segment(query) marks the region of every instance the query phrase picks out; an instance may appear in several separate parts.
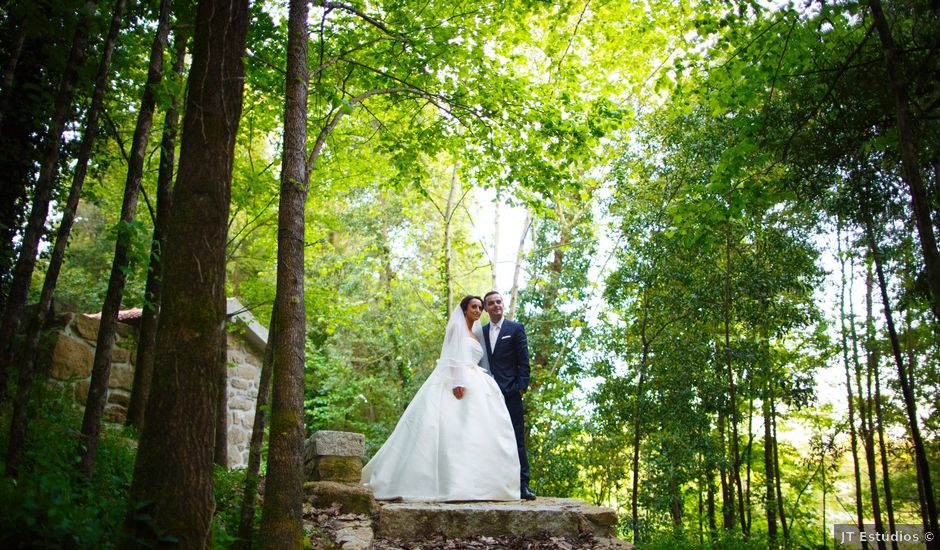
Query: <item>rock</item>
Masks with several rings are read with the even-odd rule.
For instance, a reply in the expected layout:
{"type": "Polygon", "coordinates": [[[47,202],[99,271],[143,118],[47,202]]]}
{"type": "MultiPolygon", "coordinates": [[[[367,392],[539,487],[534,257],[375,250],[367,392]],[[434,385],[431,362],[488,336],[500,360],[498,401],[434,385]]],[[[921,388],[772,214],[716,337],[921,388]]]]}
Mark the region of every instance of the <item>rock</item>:
{"type": "Polygon", "coordinates": [[[123,363],[116,363],[111,366],[109,378],[109,387],[121,389],[130,392],[133,386],[134,368],[127,364],[123,363]]]}
{"type": "Polygon", "coordinates": [[[242,365],[244,366],[229,367],[230,371],[227,376],[230,377],[235,376],[241,379],[250,381],[259,378],[260,374],[259,369],[250,365],[242,365]]]}
{"type": "Polygon", "coordinates": [[[63,329],[71,323],[75,314],[67,312],[59,312],[53,314],[52,318],[49,321],[44,327],[44,330],[54,329],[59,330],[63,329]]]}
{"type": "Polygon", "coordinates": [[[335,535],[335,541],[342,550],[368,550],[372,548],[373,538],[374,536],[371,521],[368,516],[358,515],[350,515],[346,516],[340,516],[337,521],[338,525],[335,535]]]}
{"type": "Polygon", "coordinates": [[[112,350],[112,363],[130,363],[131,359],[131,352],[126,349],[118,347],[114,347],[112,350]]]}
{"type": "Polygon", "coordinates": [[[309,462],[316,457],[326,456],[363,457],[365,449],[364,442],[364,435],[359,433],[319,430],[312,435],[305,443],[305,462],[309,462]]]}
{"type": "Polygon", "coordinates": [[[242,398],[229,399],[228,406],[230,410],[253,411],[255,407],[255,403],[246,399],[242,398]]]}
{"type": "Polygon", "coordinates": [[[80,340],[65,334],[60,334],[56,342],[51,361],[51,376],[61,380],[66,380],[73,377],[85,378],[91,375],[94,357],[93,349],[80,340]]]}
{"type": "Polygon", "coordinates": [[[127,413],[127,408],[110,403],[105,406],[103,417],[105,421],[116,423],[122,423],[125,421],[127,413]]]}
{"type": "Polygon", "coordinates": [[[361,479],[362,470],[363,466],[361,458],[349,456],[324,456],[317,457],[306,463],[305,467],[306,479],[312,481],[328,481],[349,482],[358,483],[361,479]]]}
{"type": "MultiPolygon", "coordinates": [[[[108,402],[117,405],[124,407],[125,409],[129,406],[130,400],[130,395],[128,392],[117,389],[110,389],[108,395],[108,402]]],[[[87,394],[87,388],[86,391],[87,394]]]]}
{"type": "Polygon", "coordinates": [[[97,339],[100,320],[93,318],[86,314],[82,314],[76,316],[72,326],[74,331],[83,338],[94,343],[97,339]]]}
{"type": "Polygon", "coordinates": [[[595,506],[576,499],[541,497],[533,501],[442,503],[392,502],[382,504],[379,513],[377,536],[382,538],[420,541],[439,533],[448,539],[482,536],[498,537],[543,535],[576,539],[586,533],[598,537],[612,537],[617,515],[612,510],[595,506]]]}
{"type": "Polygon", "coordinates": [[[247,442],[249,438],[249,434],[246,434],[245,430],[237,429],[232,429],[230,428],[228,432],[229,441],[236,444],[243,444],[247,442]]]}
{"type": "Polygon", "coordinates": [[[343,513],[366,514],[377,508],[377,504],[370,490],[366,487],[357,483],[353,484],[342,483],[333,481],[313,481],[304,483],[304,489],[307,501],[316,508],[330,508],[334,503],[339,506],[339,510],[343,513]]]}
{"type": "Polygon", "coordinates": [[[87,402],[87,398],[90,387],[90,380],[80,380],[74,384],[74,392],[76,399],[79,403],[83,405],[87,402]]]}
{"type": "Polygon", "coordinates": [[[127,338],[131,333],[133,329],[130,325],[118,321],[115,325],[115,330],[116,334],[122,338],[127,338]]]}

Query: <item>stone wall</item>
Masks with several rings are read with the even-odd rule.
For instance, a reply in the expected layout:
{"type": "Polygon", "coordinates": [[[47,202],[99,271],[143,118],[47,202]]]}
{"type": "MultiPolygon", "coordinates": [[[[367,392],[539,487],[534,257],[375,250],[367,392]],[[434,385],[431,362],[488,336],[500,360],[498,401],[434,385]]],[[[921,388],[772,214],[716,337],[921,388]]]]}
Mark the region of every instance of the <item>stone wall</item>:
{"type": "MultiPolygon", "coordinates": [[[[228,433],[228,458],[230,468],[247,467],[248,447],[253,424],[261,365],[261,354],[256,345],[250,345],[243,325],[228,334],[228,433]]],[[[87,314],[63,313],[57,319],[60,328],[51,352],[50,373],[53,379],[71,385],[71,391],[82,407],[87,400],[99,324],[99,320],[87,314]]],[[[107,403],[104,412],[105,422],[123,423],[126,417],[133,381],[136,356],[136,329],[130,325],[119,322],[113,351],[107,403]]]]}
{"type": "Polygon", "coordinates": [[[228,458],[230,467],[246,467],[248,462],[248,449],[254,420],[262,360],[260,355],[253,351],[240,337],[230,332],[227,337],[228,347],[227,357],[228,363],[228,390],[227,394],[228,404],[228,458]]]}

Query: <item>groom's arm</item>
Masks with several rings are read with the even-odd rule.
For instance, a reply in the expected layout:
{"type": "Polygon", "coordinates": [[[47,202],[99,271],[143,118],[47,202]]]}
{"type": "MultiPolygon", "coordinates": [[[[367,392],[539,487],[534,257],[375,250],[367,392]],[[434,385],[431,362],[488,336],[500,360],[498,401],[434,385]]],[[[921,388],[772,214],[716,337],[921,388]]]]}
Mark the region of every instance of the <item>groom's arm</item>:
{"type": "Polygon", "coordinates": [[[528,390],[530,379],[530,372],[529,353],[525,329],[523,325],[519,323],[519,336],[516,340],[515,359],[519,375],[519,392],[523,393],[528,390]]]}

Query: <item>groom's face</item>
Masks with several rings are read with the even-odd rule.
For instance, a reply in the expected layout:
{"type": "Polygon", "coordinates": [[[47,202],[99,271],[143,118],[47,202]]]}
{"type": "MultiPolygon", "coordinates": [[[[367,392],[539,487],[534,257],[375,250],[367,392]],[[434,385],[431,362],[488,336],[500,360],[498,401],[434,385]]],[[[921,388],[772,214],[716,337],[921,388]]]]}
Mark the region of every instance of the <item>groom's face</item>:
{"type": "Polygon", "coordinates": [[[486,311],[492,320],[496,320],[501,319],[503,312],[503,300],[500,294],[492,294],[486,297],[484,306],[486,311]]]}

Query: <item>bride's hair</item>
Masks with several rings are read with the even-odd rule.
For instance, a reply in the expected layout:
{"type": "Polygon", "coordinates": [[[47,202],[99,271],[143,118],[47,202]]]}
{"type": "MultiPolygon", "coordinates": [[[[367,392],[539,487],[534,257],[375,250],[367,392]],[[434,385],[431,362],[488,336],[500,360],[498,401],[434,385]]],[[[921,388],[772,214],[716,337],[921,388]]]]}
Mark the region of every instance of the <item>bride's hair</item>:
{"type": "Polygon", "coordinates": [[[460,305],[461,311],[466,312],[470,302],[475,299],[480,301],[482,305],[484,300],[480,297],[475,295],[469,295],[464,297],[461,301],[459,305],[460,305]]]}

